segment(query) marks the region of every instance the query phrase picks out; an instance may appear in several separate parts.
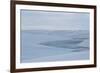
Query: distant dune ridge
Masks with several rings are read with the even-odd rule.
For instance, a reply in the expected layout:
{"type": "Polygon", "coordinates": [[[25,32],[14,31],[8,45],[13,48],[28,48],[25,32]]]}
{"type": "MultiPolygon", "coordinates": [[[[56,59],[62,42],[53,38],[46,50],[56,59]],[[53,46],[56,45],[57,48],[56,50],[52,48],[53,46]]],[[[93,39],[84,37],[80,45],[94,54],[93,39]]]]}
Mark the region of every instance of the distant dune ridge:
{"type": "Polygon", "coordinates": [[[86,48],[84,47],[88,48],[89,46],[89,42],[86,38],[86,40],[83,39],[85,38],[81,39],[77,39],[73,40],[75,39],[65,40],[54,41],[42,43],[39,43],[46,46],[51,46],[64,48],[77,49],[79,49],[83,47],[86,48]]]}

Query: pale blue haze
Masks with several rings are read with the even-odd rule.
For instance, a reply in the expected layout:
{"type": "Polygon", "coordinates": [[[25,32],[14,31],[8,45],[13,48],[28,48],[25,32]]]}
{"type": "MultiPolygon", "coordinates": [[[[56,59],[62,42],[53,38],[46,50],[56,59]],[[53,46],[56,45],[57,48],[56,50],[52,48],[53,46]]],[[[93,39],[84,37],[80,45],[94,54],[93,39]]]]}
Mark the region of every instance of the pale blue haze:
{"type": "Polygon", "coordinates": [[[32,10],[34,11],[28,10],[21,10],[21,25],[23,30],[41,30],[39,29],[43,30],[47,29],[45,30],[89,30],[89,13],[78,13],[66,12],[68,13],[64,12],[56,12],[50,11],[52,12],[48,11],[36,11],[32,10]]]}

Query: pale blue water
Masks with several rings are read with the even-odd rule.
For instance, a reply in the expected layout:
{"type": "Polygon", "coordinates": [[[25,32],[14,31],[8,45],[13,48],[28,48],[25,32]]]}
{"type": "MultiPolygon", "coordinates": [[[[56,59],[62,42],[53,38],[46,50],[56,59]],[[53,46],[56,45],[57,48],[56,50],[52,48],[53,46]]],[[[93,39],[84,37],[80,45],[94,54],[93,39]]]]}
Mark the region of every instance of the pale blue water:
{"type": "Polygon", "coordinates": [[[71,60],[82,60],[89,59],[89,31],[87,30],[76,30],[78,31],[66,30],[67,31],[63,30],[52,31],[44,30],[24,30],[22,31],[21,32],[21,62],[41,62],[56,61],[71,60]],[[83,54],[75,58],[75,53],[80,53],[80,55],[82,51],[83,52],[87,54],[83,54]],[[71,52],[71,56],[69,57],[67,57],[67,54],[70,54],[71,52]],[[63,59],[61,55],[64,55],[63,57],[63,59]],[[57,58],[52,57],[54,56],[57,58]],[[65,55],[66,54],[66,57],[65,55]]]}

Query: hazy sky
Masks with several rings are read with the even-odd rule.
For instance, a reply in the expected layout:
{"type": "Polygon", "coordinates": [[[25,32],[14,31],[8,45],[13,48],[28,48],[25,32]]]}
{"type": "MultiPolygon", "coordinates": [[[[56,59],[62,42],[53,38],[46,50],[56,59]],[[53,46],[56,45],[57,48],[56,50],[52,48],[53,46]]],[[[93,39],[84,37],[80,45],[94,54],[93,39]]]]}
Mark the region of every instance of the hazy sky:
{"type": "Polygon", "coordinates": [[[89,13],[78,13],[72,12],[74,13],[70,12],[60,12],[46,11],[42,11],[28,10],[21,10],[21,30],[89,30],[89,13]]]}

